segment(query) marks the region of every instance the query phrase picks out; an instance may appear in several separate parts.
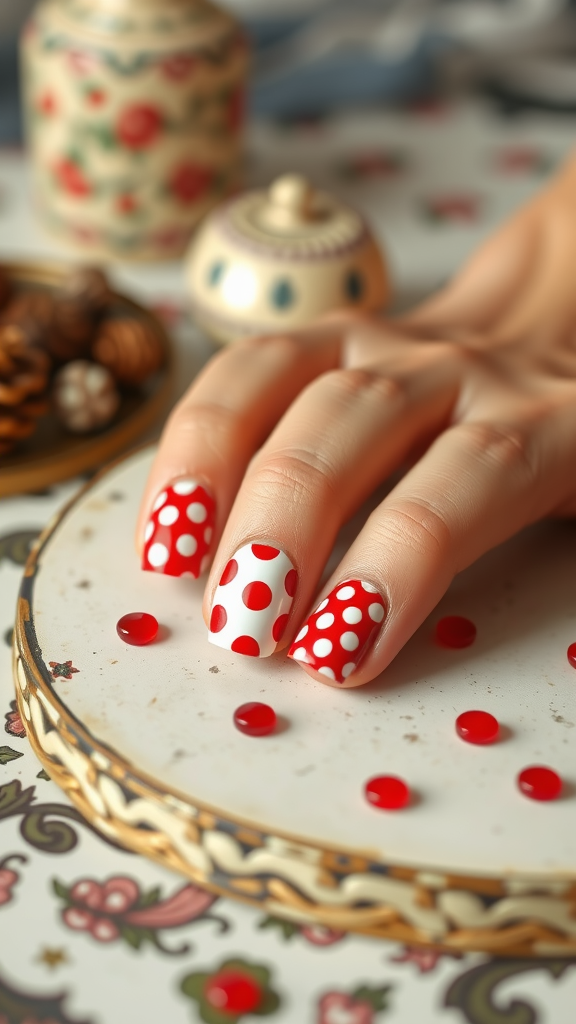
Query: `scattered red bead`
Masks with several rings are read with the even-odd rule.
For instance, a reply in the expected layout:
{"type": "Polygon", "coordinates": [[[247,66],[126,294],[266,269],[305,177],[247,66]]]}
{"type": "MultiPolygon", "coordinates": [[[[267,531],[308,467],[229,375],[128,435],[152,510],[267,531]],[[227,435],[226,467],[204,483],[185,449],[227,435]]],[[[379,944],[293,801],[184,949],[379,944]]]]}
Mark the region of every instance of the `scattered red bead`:
{"type": "Polygon", "coordinates": [[[456,720],[456,733],[464,740],[470,743],[480,745],[493,743],[498,738],[499,730],[498,720],[490,713],[478,710],[470,710],[459,715],[456,720]]]}
{"type": "Polygon", "coordinates": [[[377,776],[369,780],[365,786],[365,796],[369,803],[378,808],[388,810],[397,810],[406,807],[410,800],[410,789],[403,780],[394,776],[377,776]]]}
{"type": "Polygon", "coordinates": [[[208,980],[204,990],[204,996],[211,1006],[228,1014],[235,1015],[250,1013],[258,1008],[262,1000],[262,990],[254,978],[238,971],[224,971],[208,980]]]}
{"type": "Polygon", "coordinates": [[[518,786],[522,793],[533,800],[544,801],[556,800],[560,795],[562,788],[562,781],[559,775],[552,769],[545,766],[535,765],[523,769],[519,774],[517,780],[518,786]]]}
{"type": "Polygon", "coordinates": [[[439,620],[436,626],[435,635],[437,643],[448,648],[464,648],[471,645],[475,641],[477,630],[473,622],[466,618],[461,616],[446,616],[439,620]]]}
{"type": "Polygon", "coordinates": [[[249,702],[239,707],[235,710],[233,718],[235,726],[242,732],[247,735],[254,736],[263,736],[268,735],[273,732],[276,726],[276,715],[274,709],[268,705],[258,702],[249,702]]]}
{"type": "Polygon", "coordinates": [[[154,640],[158,633],[159,624],[155,617],[148,613],[142,612],[125,614],[118,620],[116,628],[120,638],[130,645],[142,646],[148,644],[154,640]]]}
{"type": "Polygon", "coordinates": [[[572,667],[576,668],[576,643],[572,643],[567,650],[567,656],[568,660],[572,667]]]}

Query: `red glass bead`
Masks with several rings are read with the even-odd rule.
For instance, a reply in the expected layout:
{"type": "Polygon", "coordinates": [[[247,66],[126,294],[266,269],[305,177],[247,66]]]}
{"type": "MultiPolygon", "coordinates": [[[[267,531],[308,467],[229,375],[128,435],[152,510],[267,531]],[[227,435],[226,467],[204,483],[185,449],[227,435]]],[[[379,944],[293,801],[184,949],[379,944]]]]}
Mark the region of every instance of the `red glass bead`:
{"type": "Polygon", "coordinates": [[[471,645],[475,640],[477,631],[475,624],[465,617],[453,615],[455,616],[446,616],[439,620],[436,626],[435,634],[437,643],[448,648],[463,648],[471,645]]]}
{"type": "Polygon", "coordinates": [[[211,1006],[226,1013],[239,1015],[252,1012],[257,1009],[262,1000],[262,991],[255,979],[238,971],[224,971],[208,980],[204,990],[204,996],[211,1006]]]}
{"type": "Polygon", "coordinates": [[[264,736],[273,732],[275,728],[277,719],[274,709],[266,704],[258,702],[249,702],[242,705],[235,710],[233,718],[235,726],[242,732],[251,736],[264,736]]]}
{"type": "Polygon", "coordinates": [[[517,779],[518,786],[523,794],[534,800],[543,801],[550,801],[558,798],[562,789],[562,781],[559,775],[551,768],[539,765],[527,767],[520,772],[517,779]]]}
{"type": "Polygon", "coordinates": [[[479,745],[490,744],[497,739],[499,732],[499,724],[497,719],[490,713],[478,710],[470,710],[459,715],[456,720],[456,733],[464,740],[470,743],[479,745]]]}
{"type": "Polygon", "coordinates": [[[148,613],[142,612],[136,612],[124,615],[118,621],[116,627],[118,636],[128,644],[139,646],[145,645],[153,641],[157,636],[159,625],[155,617],[148,613]]]}
{"type": "Polygon", "coordinates": [[[374,806],[386,810],[397,810],[406,807],[410,800],[410,789],[403,780],[394,776],[377,776],[369,780],[365,786],[366,799],[374,806]]]}
{"type": "Polygon", "coordinates": [[[572,667],[576,668],[576,643],[572,643],[567,650],[567,656],[568,660],[572,667]]]}

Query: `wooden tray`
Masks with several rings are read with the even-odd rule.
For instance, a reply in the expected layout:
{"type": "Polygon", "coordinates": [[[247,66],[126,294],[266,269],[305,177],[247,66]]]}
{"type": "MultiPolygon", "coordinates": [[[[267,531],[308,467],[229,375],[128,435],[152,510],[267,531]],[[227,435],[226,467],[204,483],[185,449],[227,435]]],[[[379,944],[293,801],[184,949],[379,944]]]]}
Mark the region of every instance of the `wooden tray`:
{"type": "Polygon", "coordinates": [[[132,536],[137,508],[154,452],[147,448],[98,478],[47,530],[25,569],[15,632],[15,670],[19,706],[31,743],[50,774],[86,817],[108,836],[179,871],[208,888],[257,903],[270,914],[455,950],[476,949],[519,956],[576,955],[576,841],[575,672],[566,659],[566,648],[576,637],[576,536],[571,523],[536,526],[490,554],[458,577],[440,605],[380,679],[361,689],[337,690],[314,682],[282,654],[266,660],[247,659],[209,645],[201,612],[203,582],[140,572],[132,536]],[[393,814],[367,805],[362,788],[369,776],[394,773],[407,779],[417,797],[410,808],[393,814]],[[532,763],[550,763],[565,779],[564,797],[550,804],[533,803],[517,790],[516,773],[532,763]],[[231,722],[234,708],[250,699],[269,702],[283,722],[275,735],[257,740],[238,733],[231,722]],[[502,740],[488,748],[467,745],[455,734],[454,718],[472,707],[493,712],[502,724],[502,740]],[[469,616],[479,628],[476,643],[466,650],[443,650],[431,640],[436,619],[455,612],[469,616]],[[159,640],[146,648],[127,647],[116,635],[117,618],[130,611],[150,611],[164,627],[159,640]]]}
{"type": "MultiPolygon", "coordinates": [[[[54,415],[48,415],[40,420],[34,434],[9,454],[0,457],[0,497],[18,493],[41,490],[51,485],[102,466],[122,452],[133,446],[140,437],[155,424],[167,406],[172,393],[173,379],[173,350],[171,341],[160,323],[149,310],[122,294],[111,292],[114,304],[153,322],[164,344],[165,358],[162,370],[143,386],[138,393],[123,395],[119,411],[111,424],[105,429],[94,434],[79,436],[66,432],[54,415]]],[[[50,289],[58,287],[71,270],[66,265],[26,263],[3,263],[2,268],[16,285],[32,285],[50,289]]]]}

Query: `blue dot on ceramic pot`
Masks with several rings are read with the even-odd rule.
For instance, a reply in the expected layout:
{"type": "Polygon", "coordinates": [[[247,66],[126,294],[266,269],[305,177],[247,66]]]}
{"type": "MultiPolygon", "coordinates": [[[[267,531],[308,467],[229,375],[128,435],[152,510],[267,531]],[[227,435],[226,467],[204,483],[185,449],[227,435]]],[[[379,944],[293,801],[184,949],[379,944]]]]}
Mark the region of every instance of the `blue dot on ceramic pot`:
{"type": "Polygon", "coordinates": [[[345,283],[345,288],[347,296],[350,300],[355,302],[360,300],[364,293],[365,284],[364,279],[361,273],[355,270],[347,272],[345,283]]]}
{"type": "Polygon", "coordinates": [[[220,282],[224,273],[225,265],[222,260],[217,260],[209,266],[207,277],[209,286],[216,287],[220,282]]]}
{"type": "Polygon", "coordinates": [[[278,309],[282,310],[287,309],[293,305],[295,300],[294,288],[288,279],[281,279],[273,284],[271,295],[273,305],[278,309]]]}

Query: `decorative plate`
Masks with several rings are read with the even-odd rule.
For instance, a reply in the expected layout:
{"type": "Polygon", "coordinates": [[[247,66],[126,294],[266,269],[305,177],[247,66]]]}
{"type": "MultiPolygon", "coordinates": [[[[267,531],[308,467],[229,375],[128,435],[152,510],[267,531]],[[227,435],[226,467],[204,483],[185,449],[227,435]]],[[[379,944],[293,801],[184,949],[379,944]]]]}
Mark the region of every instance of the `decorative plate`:
{"type": "MultiPolygon", "coordinates": [[[[34,434],[10,453],[0,458],[0,497],[43,488],[101,466],[133,445],[158,419],[167,406],[172,392],[172,372],[173,352],[169,337],[152,313],[126,296],[112,292],[111,296],[118,308],[125,308],[143,318],[152,320],[165,348],[164,368],[135,393],[123,395],[120,409],[110,426],[93,434],[76,435],[66,432],[52,414],[42,419],[34,434]]],[[[31,285],[54,289],[63,282],[70,268],[53,264],[12,264],[3,264],[2,268],[16,285],[31,285]]]]}
{"type": "Polygon", "coordinates": [[[574,717],[576,675],[565,655],[576,631],[576,538],[572,524],[555,523],[535,527],[493,552],[459,576],[437,609],[382,676],[362,689],[341,691],[314,683],[281,653],[265,661],[246,659],[208,644],[201,609],[203,583],[140,572],[132,537],[138,504],[153,453],[145,449],[98,478],[46,531],[28,562],[19,602],[15,638],[15,673],[19,705],[30,741],[51,776],[92,823],[106,835],[178,871],[211,890],[255,902],[274,915],[454,950],[477,949],[515,956],[576,954],[576,771],[574,717]],[[379,810],[364,800],[365,780],[387,772],[405,778],[415,795],[410,806],[396,813],[379,810]],[[517,775],[526,765],[545,763],[565,780],[561,798],[547,804],[529,800],[516,786],[517,775]],[[500,721],[500,741],[488,746],[468,745],[455,734],[455,717],[470,708],[491,712],[500,721]],[[253,699],[273,706],[281,724],[271,737],[244,736],[232,725],[235,708],[253,699]],[[476,643],[463,651],[439,648],[433,639],[437,619],[457,611],[477,624],[476,643]],[[128,647],[116,634],[117,619],[134,610],[152,613],[162,625],[157,641],[146,647],[128,647]]]}

